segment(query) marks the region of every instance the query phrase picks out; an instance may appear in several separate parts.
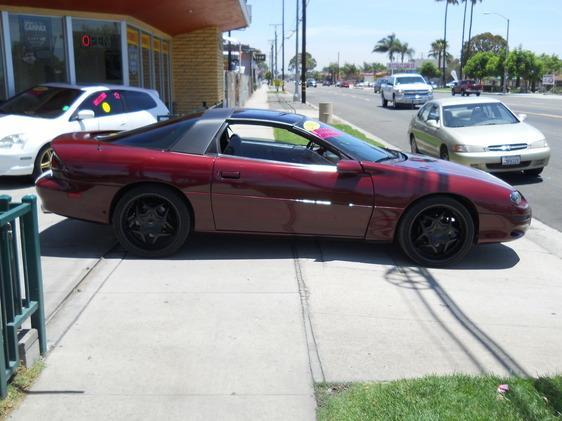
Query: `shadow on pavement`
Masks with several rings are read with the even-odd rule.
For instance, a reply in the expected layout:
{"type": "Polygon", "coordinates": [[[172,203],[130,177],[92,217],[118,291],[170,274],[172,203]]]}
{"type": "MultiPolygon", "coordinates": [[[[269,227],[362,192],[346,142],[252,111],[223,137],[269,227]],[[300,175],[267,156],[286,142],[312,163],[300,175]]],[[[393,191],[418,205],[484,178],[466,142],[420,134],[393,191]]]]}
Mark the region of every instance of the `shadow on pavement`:
{"type": "Polygon", "coordinates": [[[0,178],[0,190],[8,190],[21,189],[31,187],[35,184],[34,183],[30,176],[26,176],[10,177],[4,176],[0,178]]]}
{"type": "Polygon", "coordinates": [[[69,219],[64,220],[49,227],[40,233],[41,255],[51,257],[86,258],[98,258],[102,256],[117,243],[112,230],[111,226],[69,219]]]}
{"type": "Polygon", "coordinates": [[[543,182],[542,176],[534,176],[526,175],[522,173],[506,173],[504,174],[493,174],[495,175],[511,185],[515,186],[522,185],[527,185],[538,184],[543,182]]]}
{"type": "Polygon", "coordinates": [[[395,266],[387,271],[385,275],[385,280],[398,287],[405,288],[415,291],[418,298],[432,317],[457,346],[462,350],[481,373],[486,373],[490,371],[450,328],[440,315],[444,307],[463,329],[482,345],[493,359],[512,375],[529,377],[529,375],[522,366],[497,343],[473,322],[461,308],[443,288],[437,279],[426,268],[414,267],[395,266]],[[439,306],[433,305],[422,291],[432,290],[440,302],[439,306]]]}

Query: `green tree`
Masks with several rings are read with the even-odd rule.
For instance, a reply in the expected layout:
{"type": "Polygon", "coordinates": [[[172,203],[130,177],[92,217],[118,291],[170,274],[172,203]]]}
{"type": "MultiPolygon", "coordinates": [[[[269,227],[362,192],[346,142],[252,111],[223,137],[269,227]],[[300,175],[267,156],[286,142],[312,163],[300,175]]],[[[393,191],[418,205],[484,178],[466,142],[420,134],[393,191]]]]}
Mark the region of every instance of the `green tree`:
{"type": "Polygon", "coordinates": [[[438,62],[438,68],[442,70],[442,59],[444,53],[446,56],[446,63],[451,61],[453,58],[451,54],[446,52],[448,45],[443,39],[439,39],[432,42],[430,50],[428,54],[429,57],[437,58],[438,62]]]}
{"type": "Polygon", "coordinates": [[[465,74],[472,77],[480,79],[484,78],[488,76],[492,76],[490,73],[491,68],[490,65],[490,60],[493,60],[494,54],[490,52],[478,52],[471,57],[467,62],[464,68],[465,74]]]}
{"type": "Polygon", "coordinates": [[[330,75],[329,76],[329,77],[331,81],[336,81],[338,78],[338,71],[339,71],[337,63],[330,63],[329,65],[323,68],[323,72],[330,75]]]}
{"type": "Polygon", "coordinates": [[[555,74],[559,73],[562,69],[562,60],[558,56],[554,54],[550,55],[545,54],[541,54],[539,57],[543,64],[545,74],[555,74]]]}
{"type": "Polygon", "coordinates": [[[377,73],[380,72],[384,72],[387,70],[385,65],[381,63],[373,63],[372,68],[373,68],[373,72],[377,73]]]}
{"type": "Polygon", "coordinates": [[[345,63],[342,67],[341,70],[341,74],[344,79],[349,80],[355,80],[359,78],[360,74],[360,69],[354,64],[345,63]]]}
{"type": "Polygon", "coordinates": [[[516,78],[516,87],[520,88],[522,79],[526,82],[523,90],[527,91],[529,82],[531,85],[531,89],[535,91],[536,84],[542,77],[545,73],[545,67],[543,61],[532,52],[528,50],[524,50],[520,47],[510,52],[507,62],[507,70],[510,75],[516,78]]]}
{"type": "MultiPolygon", "coordinates": [[[[317,64],[317,62],[308,51],[306,54],[306,63],[307,73],[312,71],[316,68],[317,64]]],[[[290,59],[288,67],[289,71],[295,71],[295,65],[296,63],[299,67],[301,66],[302,58],[302,54],[299,54],[298,57],[294,56],[290,59]]]]}
{"type": "Polygon", "coordinates": [[[507,41],[502,36],[493,34],[489,32],[486,32],[475,36],[464,44],[463,49],[463,58],[465,62],[474,54],[480,52],[491,52],[495,54],[499,54],[507,48],[507,41]]]}
{"type": "Polygon", "coordinates": [[[373,52],[383,53],[387,53],[391,64],[394,60],[394,55],[400,51],[398,49],[401,44],[394,33],[393,33],[381,39],[380,39],[374,47],[372,51],[373,52]]]}
{"type": "Polygon", "coordinates": [[[423,63],[420,69],[420,73],[424,76],[429,79],[435,78],[440,76],[441,74],[440,70],[433,63],[429,61],[423,63]]]}

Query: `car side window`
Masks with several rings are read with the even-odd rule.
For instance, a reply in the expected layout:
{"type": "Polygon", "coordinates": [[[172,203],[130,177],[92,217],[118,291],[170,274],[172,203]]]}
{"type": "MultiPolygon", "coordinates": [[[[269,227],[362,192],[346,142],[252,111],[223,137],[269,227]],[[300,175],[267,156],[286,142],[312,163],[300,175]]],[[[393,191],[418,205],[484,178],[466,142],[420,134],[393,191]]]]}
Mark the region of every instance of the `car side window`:
{"type": "Polygon", "coordinates": [[[126,104],[126,108],[128,112],[134,112],[152,109],[157,107],[157,104],[152,97],[148,94],[143,92],[133,91],[122,91],[123,96],[126,104]]]}
{"type": "Polygon", "coordinates": [[[433,104],[426,104],[418,111],[417,118],[422,121],[426,121],[427,120],[427,116],[432,105],[433,104]]]}
{"type": "Polygon", "coordinates": [[[433,120],[438,121],[439,119],[439,111],[438,106],[434,104],[434,106],[433,104],[429,110],[429,112],[426,121],[429,120],[433,120]]]}
{"type": "Polygon", "coordinates": [[[125,111],[122,92],[117,90],[105,91],[97,92],[91,95],[82,103],[78,109],[78,111],[83,110],[90,110],[94,111],[95,117],[104,117],[124,113],[125,111]]]}
{"type": "Polygon", "coordinates": [[[336,165],[341,158],[338,152],[325,145],[316,142],[286,129],[263,125],[235,124],[229,124],[222,134],[220,140],[220,150],[222,154],[255,159],[314,165],[336,165]]]}

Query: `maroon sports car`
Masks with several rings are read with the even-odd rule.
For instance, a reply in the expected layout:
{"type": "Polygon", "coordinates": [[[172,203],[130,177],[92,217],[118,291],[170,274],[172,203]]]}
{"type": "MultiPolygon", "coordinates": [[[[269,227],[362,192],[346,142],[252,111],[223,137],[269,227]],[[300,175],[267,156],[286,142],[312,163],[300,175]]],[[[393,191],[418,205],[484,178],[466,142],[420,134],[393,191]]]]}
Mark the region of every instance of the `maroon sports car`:
{"type": "Polygon", "coordinates": [[[527,201],[514,188],[490,174],[448,162],[377,147],[302,115],[262,110],[214,109],[201,114],[163,122],[132,131],[116,133],[85,132],[63,135],[53,141],[52,169],[37,180],[37,190],[47,210],[73,218],[113,225],[116,236],[126,249],[139,256],[158,257],[176,253],[192,231],[339,237],[398,243],[407,256],[422,266],[443,266],[457,262],[477,243],[505,242],[521,237],[530,225],[531,211],[527,201]]]}

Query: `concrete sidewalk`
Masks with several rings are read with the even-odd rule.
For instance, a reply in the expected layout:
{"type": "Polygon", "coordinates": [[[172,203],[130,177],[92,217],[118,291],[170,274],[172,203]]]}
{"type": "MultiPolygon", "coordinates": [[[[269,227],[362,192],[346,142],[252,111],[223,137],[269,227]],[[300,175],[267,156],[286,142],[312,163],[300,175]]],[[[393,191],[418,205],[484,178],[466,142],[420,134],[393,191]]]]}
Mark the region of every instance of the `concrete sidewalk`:
{"type": "MultiPolygon", "coordinates": [[[[535,222],[527,236],[513,243],[477,247],[458,267],[431,271],[410,265],[393,246],[333,240],[194,235],[176,257],[150,261],[128,257],[118,248],[104,256],[80,285],[80,293],[73,294],[54,316],[48,330],[60,332],[41,375],[12,420],[143,420],[147,419],[216,420],[311,420],[315,419],[314,381],[386,380],[435,373],[510,373],[534,375],[562,372],[562,310],[562,283],[557,274],[562,272],[562,233],[535,222]]],[[[98,238],[97,225],[67,221],[60,218],[42,233],[54,257],[79,267],[96,253],[82,255],[92,238],[98,238]]],[[[267,108],[267,88],[260,89],[250,106],[267,108]]]]}

